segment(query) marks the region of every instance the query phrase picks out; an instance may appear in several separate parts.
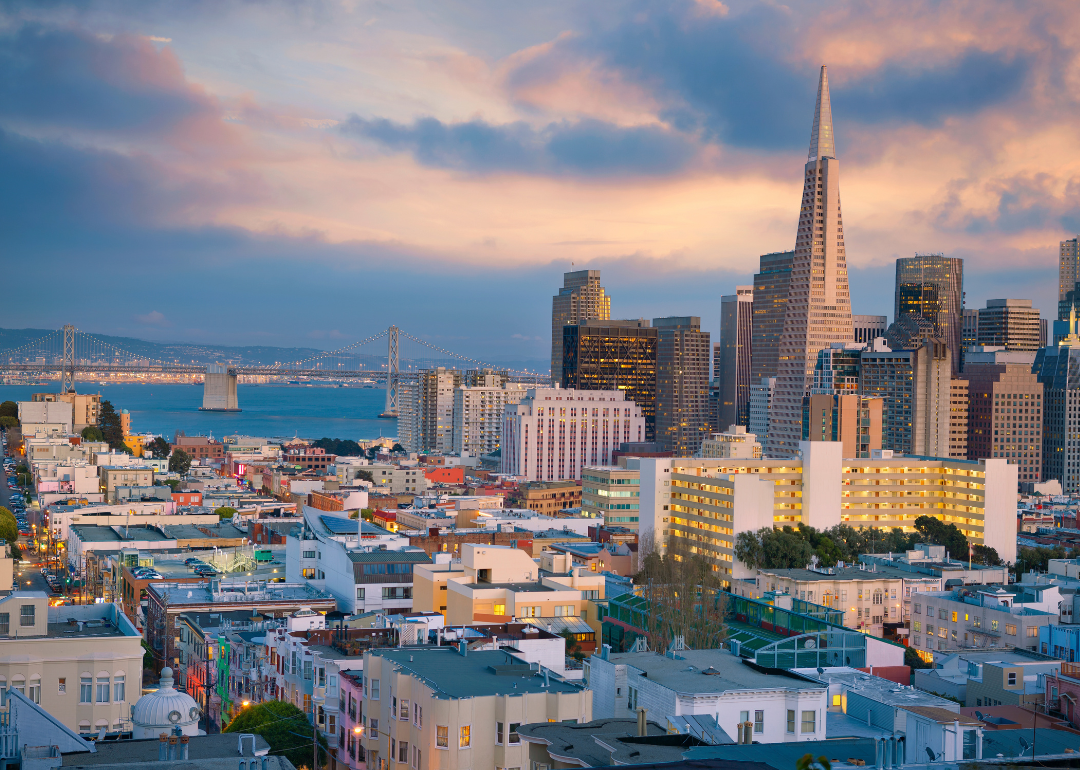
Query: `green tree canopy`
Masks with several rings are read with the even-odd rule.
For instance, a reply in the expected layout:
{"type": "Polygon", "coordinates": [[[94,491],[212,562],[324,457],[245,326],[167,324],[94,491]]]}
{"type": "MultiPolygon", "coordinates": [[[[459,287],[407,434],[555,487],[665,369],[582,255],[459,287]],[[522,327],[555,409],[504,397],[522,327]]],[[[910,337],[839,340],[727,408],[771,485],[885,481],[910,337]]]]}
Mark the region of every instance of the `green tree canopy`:
{"type": "Polygon", "coordinates": [[[0,416],[7,416],[17,418],[18,416],[18,406],[16,402],[9,400],[0,403],[0,416]]]}
{"type": "Polygon", "coordinates": [[[104,437],[100,428],[96,426],[87,426],[81,431],[81,435],[84,440],[92,442],[99,442],[104,441],[104,437]]]}
{"type": "Polygon", "coordinates": [[[120,422],[120,417],[110,400],[102,400],[99,409],[99,425],[103,438],[113,450],[120,450],[124,445],[124,436],[120,422]]]}
{"type": "Polygon", "coordinates": [[[914,648],[906,646],[904,654],[904,665],[910,666],[913,669],[924,669],[931,668],[933,664],[925,662],[918,654],[914,648]]]}
{"type": "Polygon", "coordinates": [[[192,459],[191,455],[181,449],[177,448],[173,450],[169,460],[169,470],[183,475],[187,475],[192,463],[192,459]]]}
{"type": "Polygon", "coordinates": [[[0,417],[0,428],[5,429],[13,428],[19,425],[17,418],[5,415],[0,417]]]}
{"type": "Polygon", "coordinates": [[[393,453],[405,453],[406,451],[403,446],[399,443],[395,443],[390,451],[393,453]]]}
{"type": "Polygon", "coordinates": [[[313,442],[313,446],[324,449],[327,453],[331,453],[340,456],[360,456],[364,454],[363,450],[356,441],[345,439],[337,439],[324,437],[313,442]]]}
{"type": "Polygon", "coordinates": [[[169,442],[160,436],[156,436],[148,446],[155,458],[165,458],[169,456],[171,449],[169,442]]]}
{"type": "Polygon", "coordinates": [[[9,544],[16,546],[19,536],[17,523],[13,513],[5,507],[0,507],[0,539],[4,540],[9,544]]]}
{"type": "Polygon", "coordinates": [[[223,506],[215,509],[214,513],[218,515],[220,519],[231,519],[238,511],[234,508],[226,506],[223,506]]]}
{"type": "Polygon", "coordinates": [[[356,470],[356,477],[360,479],[374,484],[374,478],[371,472],[366,470],[356,470]]]}
{"type": "MultiPolygon", "coordinates": [[[[284,755],[296,768],[311,768],[314,753],[313,736],[316,732],[303,711],[290,703],[282,701],[270,701],[242,709],[224,729],[223,733],[252,733],[260,735],[270,744],[270,755],[284,755]]],[[[325,737],[318,735],[320,745],[319,758],[320,768],[327,760],[325,737]]]]}

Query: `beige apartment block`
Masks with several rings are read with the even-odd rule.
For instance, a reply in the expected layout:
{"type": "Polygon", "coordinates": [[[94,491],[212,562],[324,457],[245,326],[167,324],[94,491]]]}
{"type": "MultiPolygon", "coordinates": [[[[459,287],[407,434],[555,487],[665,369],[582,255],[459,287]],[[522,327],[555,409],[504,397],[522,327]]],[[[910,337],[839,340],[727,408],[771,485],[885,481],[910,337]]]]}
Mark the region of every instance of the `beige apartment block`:
{"type": "Polygon", "coordinates": [[[968,380],[960,378],[952,378],[950,385],[950,418],[949,441],[949,458],[967,459],[968,449],[969,412],[970,408],[969,397],[969,385],[968,380]]]}
{"type": "Polygon", "coordinates": [[[502,650],[469,650],[466,645],[459,647],[380,649],[364,653],[360,725],[367,766],[399,770],[471,770],[475,768],[530,768],[528,748],[516,731],[521,725],[541,722],[589,722],[592,717],[592,692],[536,671],[522,659],[502,650]]]}
{"type": "Polygon", "coordinates": [[[102,491],[105,495],[107,500],[112,500],[115,489],[120,486],[151,486],[153,482],[154,471],[151,467],[135,466],[119,466],[115,467],[99,467],[99,473],[102,491]]]}
{"type": "Polygon", "coordinates": [[[41,706],[64,725],[83,734],[100,731],[115,732],[130,728],[131,705],[141,696],[143,651],[141,636],[116,605],[65,606],[50,608],[44,592],[15,592],[0,600],[0,703],[7,706],[7,691],[15,689],[41,706]]]}

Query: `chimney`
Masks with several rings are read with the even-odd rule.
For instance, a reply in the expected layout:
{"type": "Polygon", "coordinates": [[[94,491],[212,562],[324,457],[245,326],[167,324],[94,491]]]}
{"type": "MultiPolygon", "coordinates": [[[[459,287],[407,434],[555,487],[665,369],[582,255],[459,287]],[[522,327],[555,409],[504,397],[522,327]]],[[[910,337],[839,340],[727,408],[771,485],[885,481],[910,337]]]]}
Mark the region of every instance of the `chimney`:
{"type": "Polygon", "coordinates": [[[180,754],[178,758],[182,760],[189,760],[189,743],[190,737],[186,735],[182,735],[180,738],[180,754]]]}
{"type": "Polygon", "coordinates": [[[167,761],[167,744],[168,736],[164,733],[159,734],[159,746],[158,761],[167,761]]]}
{"type": "Polygon", "coordinates": [[[748,745],[753,743],[753,722],[749,721],[743,722],[743,743],[748,745]]]}
{"type": "Polygon", "coordinates": [[[178,759],[177,753],[178,755],[177,737],[173,735],[168,737],[168,758],[170,761],[178,759]]]}
{"type": "Polygon", "coordinates": [[[467,640],[463,639],[458,643],[458,648],[459,654],[463,657],[467,656],[468,646],[467,640]]]}
{"type": "Polygon", "coordinates": [[[639,707],[637,710],[637,737],[645,737],[647,734],[647,721],[646,717],[647,713],[646,709],[639,707]]]}
{"type": "Polygon", "coordinates": [[[603,644],[601,650],[601,656],[600,656],[602,660],[609,660],[609,656],[611,648],[611,645],[607,644],[603,644]]]}

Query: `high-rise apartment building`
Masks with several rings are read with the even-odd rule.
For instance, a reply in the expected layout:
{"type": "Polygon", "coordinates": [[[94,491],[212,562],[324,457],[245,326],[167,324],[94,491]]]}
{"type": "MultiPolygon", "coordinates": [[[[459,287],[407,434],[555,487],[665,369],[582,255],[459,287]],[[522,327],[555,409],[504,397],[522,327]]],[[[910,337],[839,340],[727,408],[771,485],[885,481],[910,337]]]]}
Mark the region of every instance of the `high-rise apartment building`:
{"type": "MultiPolygon", "coordinates": [[[[762,378],[776,378],[780,340],[783,330],[795,251],[785,251],[761,255],[759,263],[759,272],[754,276],[753,295],[754,300],[751,342],[751,383],[757,383],[762,378]]],[[[764,438],[764,432],[758,438],[764,438]]]]}
{"type": "Polygon", "coordinates": [[[803,441],[829,441],[842,443],[842,458],[865,459],[871,458],[871,451],[882,449],[882,430],[883,400],[879,398],[869,398],[853,394],[840,395],[826,394],[812,394],[804,397],[803,441]]]}
{"type": "Polygon", "coordinates": [[[747,426],[749,418],[749,396],[751,377],[753,316],[754,310],[754,294],[752,286],[737,286],[735,295],[721,296],[721,328],[717,359],[715,363],[715,378],[719,384],[717,428],[735,424],[747,426]]]}
{"type": "Polygon", "coordinates": [[[1066,300],[1068,292],[1073,291],[1077,282],[1080,281],[1080,237],[1074,237],[1073,239],[1061,241],[1059,248],[1059,309],[1058,320],[1066,320],[1068,316],[1068,308],[1062,314],[1062,302],[1066,300]]]}
{"type": "Polygon", "coordinates": [[[658,333],[647,320],[581,321],[563,327],[564,341],[561,386],[581,390],[619,390],[642,410],[646,423],[646,441],[655,441],[657,379],[658,333]]]}
{"type": "MultiPolygon", "coordinates": [[[[701,331],[700,317],[666,317],[653,319],[653,326],[657,331],[656,398],[656,441],[675,456],[688,457],[696,455],[711,426],[708,409],[710,333],[701,331]]],[[[749,332],[749,312],[746,319],[749,332]]]]}
{"type": "Polygon", "coordinates": [[[969,394],[969,431],[968,450],[970,459],[1006,458],[1010,464],[1018,466],[1018,482],[1042,480],[1043,384],[1029,362],[1015,363],[1017,354],[998,350],[989,361],[970,361],[965,372],[969,394]]]}
{"type": "Polygon", "coordinates": [[[761,378],[751,386],[749,416],[749,432],[755,435],[758,441],[764,445],[764,438],[768,429],[770,412],[772,405],[776,382],[776,378],[761,378]]]}
{"type": "MultiPolygon", "coordinates": [[[[453,418],[454,422],[453,449],[454,454],[476,457],[493,452],[500,447],[503,412],[506,405],[519,403],[527,391],[527,385],[503,382],[500,386],[495,384],[458,387],[454,393],[453,418]]],[[[500,379],[492,376],[491,380],[500,379]]]]}
{"type": "Polygon", "coordinates": [[[833,342],[853,342],[853,334],[839,189],[839,163],[836,156],[827,69],[822,66],[808,160],[804,168],[804,189],[783,330],[780,342],[776,389],[767,438],[767,453],[772,457],[797,453],[802,431],[802,402],[811,381],[818,351],[833,342]]]}
{"type": "Polygon", "coordinates": [[[583,270],[564,273],[564,285],[557,295],[553,296],[552,315],[551,375],[553,383],[559,383],[562,379],[563,347],[563,326],[589,319],[604,321],[610,319],[610,298],[600,283],[600,270],[583,270]]]}
{"type": "Polygon", "coordinates": [[[857,343],[872,344],[877,337],[884,337],[888,326],[887,316],[871,315],[852,315],[854,340],[857,343]]]}
{"type": "Polygon", "coordinates": [[[978,310],[978,345],[1004,347],[1008,350],[1035,351],[1039,349],[1041,332],[1039,310],[1032,307],[1031,299],[992,299],[987,301],[986,307],[978,310]]]}
{"type": "MultiPolygon", "coordinates": [[[[897,259],[894,304],[894,322],[906,316],[921,316],[933,324],[935,336],[945,342],[949,349],[955,353],[960,350],[962,339],[963,301],[963,259],[946,257],[942,254],[917,254],[913,257],[897,259]]],[[[959,371],[959,357],[954,355],[954,373],[959,371]]]]}
{"type": "Polygon", "coordinates": [[[449,453],[453,447],[454,405],[454,392],[462,383],[462,371],[439,367],[420,371],[415,385],[403,383],[399,394],[399,438],[404,448],[410,452],[426,452],[449,453]]]}
{"type": "Polygon", "coordinates": [[[966,379],[954,377],[951,381],[950,388],[950,422],[949,457],[964,459],[968,457],[969,407],[969,384],[966,379]]]}
{"type": "Polygon", "coordinates": [[[526,481],[555,481],[581,478],[581,468],[612,465],[612,453],[625,443],[645,441],[645,420],[640,407],[630,401],[623,390],[580,390],[572,388],[531,388],[518,404],[506,406],[503,417],[501,459],[501,472],[519,477],[526,481]]]}

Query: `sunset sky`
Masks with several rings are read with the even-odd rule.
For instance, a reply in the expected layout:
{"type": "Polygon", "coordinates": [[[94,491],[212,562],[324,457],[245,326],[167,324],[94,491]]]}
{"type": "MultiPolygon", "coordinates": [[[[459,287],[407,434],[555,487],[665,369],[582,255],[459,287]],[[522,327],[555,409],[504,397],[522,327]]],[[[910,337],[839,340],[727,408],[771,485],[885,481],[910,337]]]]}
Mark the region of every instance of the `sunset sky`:
{"type": "Polygon", "coordinates": [[[1032,298],[1048,319],[1055,316],[1058,242],[1080,232],[1080,4],[1064,2],[720,2],[713,0],[650,2],[409,2],[233,2],[229,0],[77,2],[39,0],[0,4],[0,326],[51,328],[70,322],[88,331],[173,341],[335,347],[394,324],[456,351],[490,360],[547,358],[552,297],[570,266],[602,270],[615,318],[700,315],[707,330],[718,332],[720,296],[751,280],[760,253],[793,248],[819,66],[829,66],[853,312],[891,314],[894,258],[927,251],[965,258],[967,307],[998,297],[1032,298]]]}

